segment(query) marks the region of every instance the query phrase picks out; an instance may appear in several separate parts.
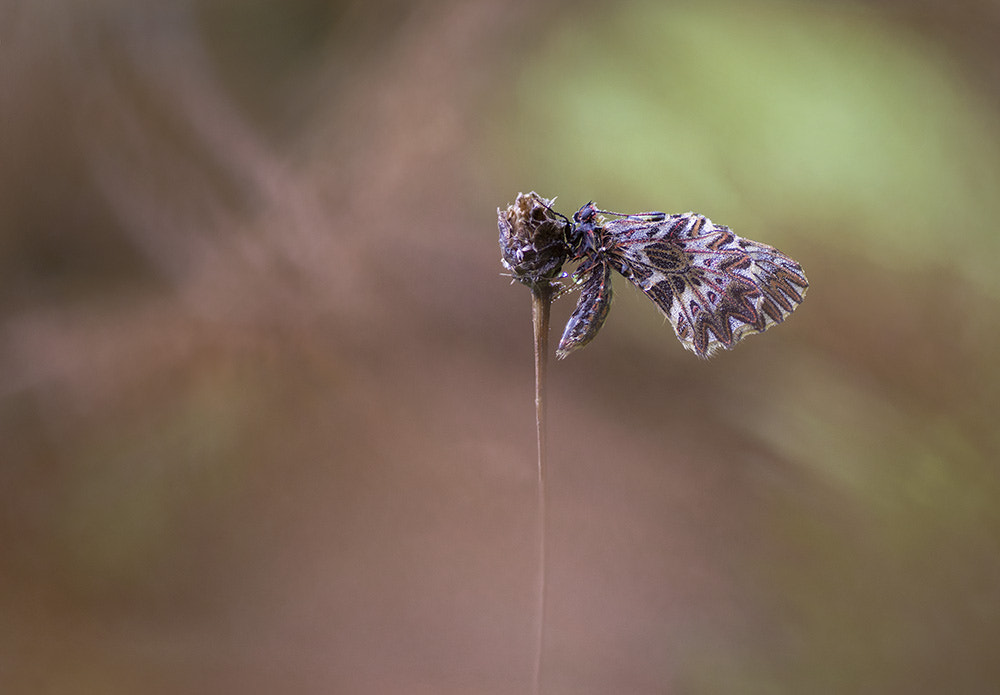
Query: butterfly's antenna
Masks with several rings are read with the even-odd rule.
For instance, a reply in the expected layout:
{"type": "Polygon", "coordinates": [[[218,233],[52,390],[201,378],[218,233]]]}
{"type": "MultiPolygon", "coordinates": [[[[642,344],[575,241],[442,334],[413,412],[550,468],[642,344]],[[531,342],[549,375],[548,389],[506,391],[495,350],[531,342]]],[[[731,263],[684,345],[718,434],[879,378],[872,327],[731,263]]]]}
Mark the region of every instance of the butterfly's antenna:
{"type": "Polygon", "coordinates": [[[599,209],[595,208],[595,211],[600,214],[608,215],[627,218],[634,217],[649,218],[655,221],[666,219],[666,213],[658,211],[654,211],[634,213],[623,213],[599,209]]]}
{"type": "Polygon", "coordinates": [[[556,197],[553,197],[549,202],[549,204],[543,205],[548,211],[561,218],[567,223],[565,224],[572,226],[573,223],[571,221],[568,217],[554,209],[552,206],[556,201],[556,197]]]}

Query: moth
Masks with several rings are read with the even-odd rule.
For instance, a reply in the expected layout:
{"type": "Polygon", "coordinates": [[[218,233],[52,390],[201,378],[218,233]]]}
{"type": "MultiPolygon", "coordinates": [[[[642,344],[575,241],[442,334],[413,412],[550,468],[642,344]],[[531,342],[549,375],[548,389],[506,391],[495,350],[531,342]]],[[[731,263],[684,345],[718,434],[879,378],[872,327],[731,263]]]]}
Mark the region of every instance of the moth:
{"type": "Polygon", "coordinates": [[[770,246],[738,236],[727,227],[715,224],[707,217],[691,212],[670,215],[660,212],[625,214],[599,210],[592,201],[579,209],[567,225],[570,260],[580,262],[573,276],[573,286],[580,288],[580,296],[558,345],[557,356],[561,359],[592,341],[607,318],[612,298],[612,270],[622,275],[649,297],[670,322],[682,345],[704,359],[720,348],[729,350],[747,336],[760,333],[783,321],[802,302],[809,284],[799,263],[770,246]]]}

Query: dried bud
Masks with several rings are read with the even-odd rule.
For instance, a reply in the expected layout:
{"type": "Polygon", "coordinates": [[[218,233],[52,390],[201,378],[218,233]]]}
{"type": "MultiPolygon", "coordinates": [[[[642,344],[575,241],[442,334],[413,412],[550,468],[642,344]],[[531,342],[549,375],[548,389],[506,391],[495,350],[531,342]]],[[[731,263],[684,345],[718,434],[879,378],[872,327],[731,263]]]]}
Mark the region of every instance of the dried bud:
{"type": "Polygon", "coordinates": [[[553,201],[540,197],[535,191],[527,194],[519,193],[515,201],[504,210],[498,209],[499,242],[504,267],[511,271],[513,278],[529,286],[536,286],[546,283],[559,273],[570,254],[570,246],[568,238],[573,228],[567,218],[554,212],[551,207],[553,201]]]}

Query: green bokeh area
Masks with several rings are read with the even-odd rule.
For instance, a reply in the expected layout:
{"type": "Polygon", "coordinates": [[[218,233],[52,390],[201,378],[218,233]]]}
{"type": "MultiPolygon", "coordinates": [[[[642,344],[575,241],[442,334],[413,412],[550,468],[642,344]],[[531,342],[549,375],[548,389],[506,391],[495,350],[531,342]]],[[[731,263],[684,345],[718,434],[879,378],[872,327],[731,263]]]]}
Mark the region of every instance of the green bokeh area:
{"type": "MultiPolygon", "coordinates": [[[[700,645],[690,663],[690,692],[972,692],[1000,678],[994,655],[1000,640],[1000,485],[994,407],[1000,400],[996,356],[1000,287],[996,270],[1000,166],[995,112],[939,45],[866,9],[833,3],[756,3],[626,4],[555,25],[523,66],[507,132],[511,166],[544,195],[559,193],[567,214],[591,197],[608,210],[699,211],[745,235],[778,245],[802,261],[813,284],[801,310],[788,322],[808,334],[807,343],[782,355],[782,375],[772,382],[767,373],[730,375],[731,421],[790,463],[796,482],[761,482],[768,495],[764,523],[769,540],[748,560],[746,580],[773,611],[754,627],[759,633],[732,649],[700,645]]],[[[648,307],[633,306],[630,287],[618,282],[618,305],[650,325],[650,345],[667,329],[648,307]]]]}
{"type": "Polygon", "coordinates": [[[851,4],[753,3],[630,4],[553,26],[521,76],[515,130],[542,134],[545,144],[516,149],[517,162],[544,187],[583,199],[599,191],[610,209],[663,207],[677,213],[691,208],[726,220],[738,212],[740,224],[782,235],[793,226],[814,237],[835,227],[835,238],[815,241],[859,252],[891,267],[954,263],[962,274],[996,293],[998,288],[992,261],[998,250],[993,224],[1000,205],[1000,154],[988,111],[938,47],[851,4]],[[976,244],[980,252],[969,254],[967,244],[976,244]]]}

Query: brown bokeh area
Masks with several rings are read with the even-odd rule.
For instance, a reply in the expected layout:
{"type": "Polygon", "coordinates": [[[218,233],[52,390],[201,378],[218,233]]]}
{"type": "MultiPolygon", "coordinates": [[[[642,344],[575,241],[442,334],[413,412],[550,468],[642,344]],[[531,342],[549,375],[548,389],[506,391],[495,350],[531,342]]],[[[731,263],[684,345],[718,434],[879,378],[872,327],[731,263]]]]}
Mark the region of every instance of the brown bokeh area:
{"type": "MultiPolygon", "coordinates": [[[[707,362],[686,353],[648,300],[616,280],[615,306],[597,341],[549,369],[548,591],[541,693],[987,692],[1000,685],[1000,485],[995,408],[1000,391],[1000,286],[994,279],[1000,53],[975,40],[1000,22],[986,3],[755,4],[753,11],[719,3],[718,26],[685,6],[633,3],[218,1],[76,3],[68,1],[0,6],[0,693],[531,693],[538,551],[531,327],[528,291],[501,276],[495,208],[534,188],[568,214],[591,198],[611,208],[699,210],[802,261],[810,294],[787,323],[707,362]],[[744,112],[713,109],[687,123],[634,97],[630,81],[659,86],[650,56],[695,50],[681,40],[641,43],[639,34],[697,20],[715,38],[743,22],[740,11],[780,27],[827,25],[850,36],[915,37],[976,95],[974,108],[957,99],[933,129],[911,140],[908,122],[883,124],[916,172],[939,144],[948,162],[915,190],[906,167],[859,160],[842,180],[835,172],[868,78],[820,81],[829,158],[755,139],[769,111],[807,110],[802,89],[755,88],[744,112]],[[644,136],[669,129],[679,160],[646,166],[644,136]],[[605,106],[651,131],[587,123],[605,106]],[[643,48],[592,37],[635,34],[643,48]],[[797,179],[849,183],[794,189],[797,179]],[[622,151],[637,162],[634,170],[613,165],[622,151]],[[593,93],[565,97],[593,80],[593,93]],[[839,87],[862,95],[838,102],[839,87]]],[[[794,45],[763,40],[777,52],[774,80],[796,84],[794,45]]],[[[919,87],[921,73],[887,49],[870,70],[890,65],[919,87]]],[[[725,70],[677,65],[705,86],[725,70]]],[[[815,58],[836,76],[855,51],[815,58]]],[[[573,308],[568,298],[554,306],[555,333],[573,308]]]]}

